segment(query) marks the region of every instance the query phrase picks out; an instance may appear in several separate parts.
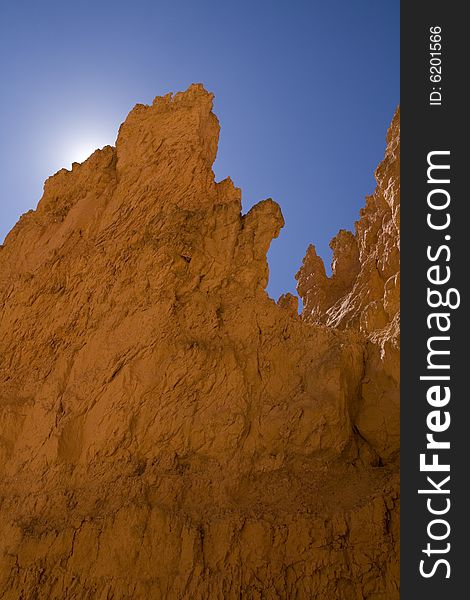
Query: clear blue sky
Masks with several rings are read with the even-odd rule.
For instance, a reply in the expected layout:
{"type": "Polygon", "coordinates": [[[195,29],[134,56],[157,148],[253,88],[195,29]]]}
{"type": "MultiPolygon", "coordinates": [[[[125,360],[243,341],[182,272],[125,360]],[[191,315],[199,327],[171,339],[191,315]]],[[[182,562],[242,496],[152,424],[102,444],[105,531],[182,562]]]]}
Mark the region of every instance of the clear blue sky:
{"type": "Polygon", "coordinates": [[[244,210],[266,197],[273,197],[281,206],[287,224],[269,251],[270,275],[269,293],[274,297],[286,291],[295,292],[295,275],[309,243],[314,242],[320,254],[330,261],[329,241],[339,228],[352,228],[365,197],[374,190],[373,171],[383,155],[386,131],[399,100],[399,0],[314,0],[294,1],[157,0],[70,2],[8,0],[0,4],[0,64],[2,79],[0,102],[0,241],[23,212],[35,207],[41,195],[44,178],[96,147],[114,143],[119,125],[136,102],[150,103],[155,96],[186,89],[191,82],[201,82],[216,95],[215,109],[222,126],[215,172],[218,180],[229,175],[242,190],[244,210]]]}

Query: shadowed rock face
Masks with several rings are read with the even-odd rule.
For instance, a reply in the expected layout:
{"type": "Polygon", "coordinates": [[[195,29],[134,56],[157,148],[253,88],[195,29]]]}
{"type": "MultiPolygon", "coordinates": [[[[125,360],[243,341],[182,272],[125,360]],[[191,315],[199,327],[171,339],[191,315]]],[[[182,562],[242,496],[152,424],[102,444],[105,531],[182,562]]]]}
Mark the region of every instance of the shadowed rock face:
{"type": "Polygon", "coordinates": [[[280,207],[266,199],[242,216],[239,190],[228,179],[216,184],[212,170],[220,128],[212,110],[212,95],[196,84],[185,92],[156,99],[152,106],[137,105],[121,127],[116,145],[96,152],[85,162],[48,179],[37,209],[23,216],[0,248],[0,598],[11,599],[226,599],[253,598],[398,599],[398,482],[396,458],[398,447],[398,115],[391,126],[385,160],[377,170],[378,189],[368,201],[354,234],[341,232],[334,241],[334,275],[329,279],[312,246],[297,277],[305,311],[299,317],[295,298],[286,294],[277,305],[265,292],[268,276],[266,252],[283,225],[280,207]]]}
{"type": "Polygon", "coordinates": [[[332,276],[328,279],[322,260],[316,254],[314,246],[309,247],[301,268],[297,274],[298,290],[304,304],[302,316],[305,321],[346,330],[358,331],[366,341],[365,373],[362,380],[361,403],[354,420],[358,431],[376,450],[384,458],[396,458],[399,445],[399,298],[400,274],[399,270],[400,248],[399,218],[400,202],[399,110],[396,112],[387,135],[387,147],[384,159],[375,172],[377,186],[374,194],[366,199],[366,205],[356,226],[355,235],[342,229],[329,245],[333,251],[332,276]]]}

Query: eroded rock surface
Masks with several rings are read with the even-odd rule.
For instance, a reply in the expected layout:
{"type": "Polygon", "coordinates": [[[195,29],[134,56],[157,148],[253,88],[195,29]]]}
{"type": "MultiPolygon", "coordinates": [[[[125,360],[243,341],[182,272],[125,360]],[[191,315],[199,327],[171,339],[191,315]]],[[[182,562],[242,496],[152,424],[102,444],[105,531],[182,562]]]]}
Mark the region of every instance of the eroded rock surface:
{"type": "Polygon", "coordinates": [[[342,329],[359,331],[367,339],[366,350],[365,373],[362,383],[361,405],[354,422],[358,430],[383,458],[396,458],[399,444],[399,329],[400,243],[399,222],[400,198],[399,111],[396,112],[387,136],[387,147],[384,159],[376,170],[377,187],[373,195],[366,198],[366,205],[356,226],[355,235],[342,229],[330,244],[333,251],[332,276],[327,277],[322,259],[317,256],[313,245],[309,247],[301,268],[297,274],[298,290],[304,304],[302,316],[305,321],[342,329]]]}
{"type": "Polygon", "coordinates": [[[116,145],[96,152],[86,161],[48,178],[38,209],[22,216],[0,250],[0,597],[7,599],[228,599],[250,598],[398,599],[397,363],[398,345],[398,116],[391,126],[385,160],[377,171],[378,186],[363,212],[355,236],[342,231],[336,239],[334,275],[328,280],[322,264],[310,248],[298,278],[305,309],[299,317],[296,298],[285,294],[277,305],[265,292],[268,276],[266,252],[283,225],[280,207],[266,199],[242,216],[239,191],[229,179],[216,184],[212,170],[220,128],[212,110],[212,95],[196,84],[183,93],[156,99],[152,106],[137,105],[121,127],[116,145]]]}

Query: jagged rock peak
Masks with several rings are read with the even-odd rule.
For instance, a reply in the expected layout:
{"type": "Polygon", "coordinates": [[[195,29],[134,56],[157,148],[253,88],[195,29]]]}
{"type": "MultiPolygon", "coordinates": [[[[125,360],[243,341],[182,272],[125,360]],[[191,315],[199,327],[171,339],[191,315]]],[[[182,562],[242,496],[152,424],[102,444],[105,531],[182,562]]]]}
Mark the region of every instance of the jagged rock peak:
{"type": "Polygon", "coordinates": [[[314,245],[309,247],[301,268],[297,274],[298,291],[303,301],[303,318],[307,321],[357,329],[367,334],[382,328],[395,317],[398,311],[399,285],[399,149],[400,137],[398,108],[387,134],[387,146],[384,159],[375,171],[377,186],[373,195],[366,198],[366,207],[361,209],[360,218],[355,225],[355,234],[341,230],[329,245],[333,249],[332,276],[327,277],[322,259],[316,255],[314,245]]]}
{"type": "Polygon", "coordinates": [[[273,598],[398,598],[398,491],[395,329],[378,328],[395,309],[393,281],[397,206],[394,139],[392,133],[385,166],[378,169],[379,192],[369,200],[355,236],[343,231],[335,238],[334,294],[312,246],[298,282],[306,305],[303,319],[297,313],[297,298],[287,293],[276,304],[265,292],[268,276],[266,252],[284,223],[279,205],[268,198],[241,215],[240,192],[229,179],[216,183],[212,169],[220,126],[212,112],[212,95],[193,85],[185,93],[157,98],[151,106],[136,105],[120,129],[116,147],[108,147],[48,179],[37,209],[24,215],[0,249],[0,598],[48,600],[103,598],[146,600],[273,598]],[[380,284],[367,299],[362,292],[375,268],[380,284]],[[375,267],[374,243],[386,250],[375,267]],[[312,273],[320,273],[321,285],[311,284],[312,273]],[[344,297],[344,308],[337,307],[338,295],[344,297]]]}
{"type": "Polygon", "coordinates": [[[328,278],[322,259],[317,256],[314,246],[309,247],[297,276],[298,291],[303,301],[302,317],[306,322],[326,325],[337,328],[357,331],[365,337],[368,357],[360,411],[356,417],[356,425],[361,434],[383,455],[396,456],[399,443],[399,352],[400,244],[400,113],[397,109],[386,137],[387,145],[384,158],[376,170],[375,174],[377,185],[373,195],[366,198],[366,206],[360,210],[360,218],[355,225],[355,234],[341,230],[330,244],[333,251],[332,275],[328,278]]]}

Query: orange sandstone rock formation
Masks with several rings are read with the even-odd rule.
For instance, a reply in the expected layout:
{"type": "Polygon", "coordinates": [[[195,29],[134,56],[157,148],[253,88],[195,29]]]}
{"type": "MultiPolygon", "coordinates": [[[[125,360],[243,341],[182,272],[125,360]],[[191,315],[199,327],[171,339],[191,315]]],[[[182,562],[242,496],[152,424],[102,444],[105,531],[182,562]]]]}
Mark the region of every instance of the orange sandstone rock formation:
{"type": "Polygon", "coordinates": [[[305,309],[299,317],[296,298],[287,294],[276,304],[265,292],[268,276],[266,253],[283,224],[280,208],[268,199],[241,215],[240,191],[228,179],[216,184],[211,167],[216,155],[219,125],[212,111],[212,95],[196,84],[185,92],[156,99],[152,106],[137,105],[120,128],[116,146],[97,151],[85,162],[48,178],[37,209],[23,216],[0,248],[0,597],[4,599],[228,599],[251,598],[398,599],[398,391],[398,116],[390,128],[386,158],[377,171],[378,186],[357,224],[356,236],[342,231],[334,241],[334,274],[329,280],[312,247],[297,278],[305,309]]]}
{"type": "Polygon", "coordinates": [[[317,256],[313,244],[309,247],[302,266],[297,275],[299,293],[304,302],[303,317],[306,321],[346,330],[358,331],[366,340],[365,374],[362,381],[361,404],[354,421],[359,432],[383,457],[396,458],[399,444],[399,290],[400,278],[399,263],[400,251],[399,214],[400,166],[399,143],[399,111],[396,112],[387,136],[387,147],[384,159],[376,171],[377,188],[372,196],[366,199],[366,207],[361,210],[361,218],[356,224],[356,235],[342,229],[329,244],[333,251],[332,276],[328,279],[322,259],[317,256]]]}

